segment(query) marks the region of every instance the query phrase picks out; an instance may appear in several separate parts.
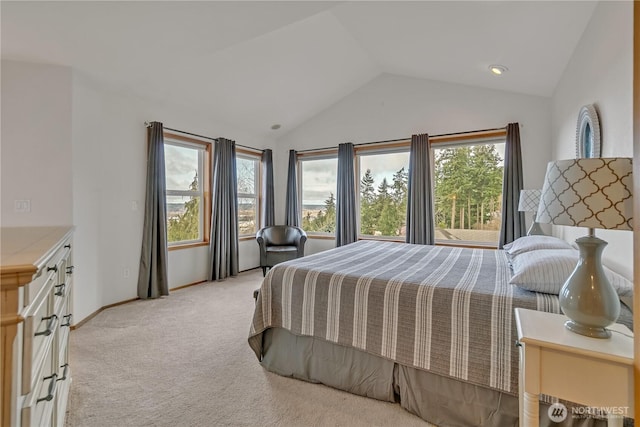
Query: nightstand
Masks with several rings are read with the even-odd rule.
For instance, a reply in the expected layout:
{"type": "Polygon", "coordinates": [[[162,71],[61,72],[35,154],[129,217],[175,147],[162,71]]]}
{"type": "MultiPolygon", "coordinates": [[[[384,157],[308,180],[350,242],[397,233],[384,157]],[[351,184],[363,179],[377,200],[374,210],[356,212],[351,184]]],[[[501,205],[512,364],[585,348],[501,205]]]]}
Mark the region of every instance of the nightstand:
{"type": "MultiPolygon", "coordinates": [[[[632,418],[634,413],[633,390],[633,333],[623,325],[617,324],[611,325],[608,329],[615,331],[609,339],[592,338],[573,333],[563,326],[568,317],[563,315],[516,308],[515,313],[520,351],[520,379],[519,383],[520,427],[539,427],[539,394],[545,394],[583,405],[585,410],[592,408],[609,409],[609,426],[622,426],[622,415],[632,418]]],[[[561,408],[555,415],[562,417],[561,408]]],[[[568,410],[567,417],[575,416],[568,410]]]]}

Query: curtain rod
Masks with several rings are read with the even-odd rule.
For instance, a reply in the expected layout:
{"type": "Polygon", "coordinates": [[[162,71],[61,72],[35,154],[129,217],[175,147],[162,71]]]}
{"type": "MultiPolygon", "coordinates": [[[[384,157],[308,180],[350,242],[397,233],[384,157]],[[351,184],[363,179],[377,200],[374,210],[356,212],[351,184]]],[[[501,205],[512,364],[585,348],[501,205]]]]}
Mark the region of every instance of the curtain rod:
{"type": "MultiPolygon", "coordinates": [[[[470,134],[475,133],[497,131],[506,129],[506,127],[500,127],[498,128],[486,129],[470,131],[458,132],[444,134],[432,135],[428,135],[431,137],[443,137],[459,135],[464,134],[470,134]]],[[[354,147],[367,145],[387,143],[399,142],[408,140],[411,137],[406,137],[404,138],[394,139],[378,141],[374,141],[354,144],[354,147]]],[[[302,150],[296,150],[296,153],[302,153],[323,150],[329,150],[338,148],[334,146],[332,147],[317,148],[302,150]]]]}
{"type": "MultiPolygon", "coordinates": [[[[184,134],[214,141],[217,141],[218,138],[214,138],[184,131],[166,127],[163,124],[163,130],[167,130],[177,132],[184,134]]],[[[258,149],[253,147],[247,146],[241,144],[235,143],[236,145],[237,146],[248,149],[261,152],[264,152],[264,149],[258,149]]],[[[151,124],[151,123],[145,121],[145,126],[150,128],[151,124]]]]}

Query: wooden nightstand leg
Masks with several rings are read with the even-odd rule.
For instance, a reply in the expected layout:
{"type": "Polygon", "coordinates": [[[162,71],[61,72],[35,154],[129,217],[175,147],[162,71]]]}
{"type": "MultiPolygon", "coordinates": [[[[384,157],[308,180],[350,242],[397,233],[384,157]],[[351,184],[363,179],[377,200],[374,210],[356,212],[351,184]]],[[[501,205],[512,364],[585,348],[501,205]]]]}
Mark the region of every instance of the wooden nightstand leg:
{"type": "Polygon", "coordinates": [[[524,392],[524,401],[523,405],[524,419],[523,427],[539,427],[539,395],[532,393],[524,392]]]}

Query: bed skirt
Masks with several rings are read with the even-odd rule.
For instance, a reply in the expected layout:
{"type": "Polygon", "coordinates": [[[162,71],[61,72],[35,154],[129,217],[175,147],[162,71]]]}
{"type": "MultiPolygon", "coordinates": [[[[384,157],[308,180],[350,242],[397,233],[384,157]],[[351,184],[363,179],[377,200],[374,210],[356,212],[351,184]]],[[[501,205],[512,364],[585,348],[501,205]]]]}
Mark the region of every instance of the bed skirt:
{"type": "MultiPolygon", "coordinates": [[[[355,349],[328,342],[314,337],[293,335],[285,329],[273,328],[265,331],[263,335],[263,355],[261,363],[265,369],[280,375],[325,385],[359,395],[390,402],[397,402],[406,410],[439,427],[495,426],[499,427],[518,426],[518,400],[517,396],[395,363],[389,360],[355,349]]],[[[563,423],[550,422],[547,415],[548,404],[540,403],[540,426],[606,427],[606,420],[567,418],[563,423]]]]}

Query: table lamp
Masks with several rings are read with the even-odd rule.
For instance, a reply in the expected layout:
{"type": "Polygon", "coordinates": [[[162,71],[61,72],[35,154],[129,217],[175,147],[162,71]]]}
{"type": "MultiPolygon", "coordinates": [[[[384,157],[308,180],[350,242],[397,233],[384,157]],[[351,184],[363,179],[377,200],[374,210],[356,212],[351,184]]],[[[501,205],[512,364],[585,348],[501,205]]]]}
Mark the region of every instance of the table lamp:
{"type": "Polygon", "coordinates": [[[615,230],[632,230],[632,218],[633,214],[632,197],[633,193],[632,158],[580,158],[578,159],[554,161],[548,164],[537,215],[537,220],[542,223],[587,227],[589,235],[576,239],[580,254],[578,264],[561,289],[559,295],[561,309],[570,320],[564,323],[568,329],[576,333],[597,338],[608,338],[612,334],[605,328],[617,320],[620,312],[620,303],[618,295],[604,273],[601,256],[607,242],[595,236],[595,228],[615,230]]]}
{"type": "Polygon", "coordinates": [[[533,212],[533,216],[532,223],[528,231],[527,230],[527,235],[546,235],[536,220],[536,213],[538,209],[541,193],[541,189],[530,189],[528,190],[521,190],[520,195],[519,202],[518,211],[525,212],[533,212]]]}

